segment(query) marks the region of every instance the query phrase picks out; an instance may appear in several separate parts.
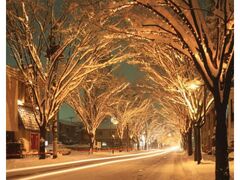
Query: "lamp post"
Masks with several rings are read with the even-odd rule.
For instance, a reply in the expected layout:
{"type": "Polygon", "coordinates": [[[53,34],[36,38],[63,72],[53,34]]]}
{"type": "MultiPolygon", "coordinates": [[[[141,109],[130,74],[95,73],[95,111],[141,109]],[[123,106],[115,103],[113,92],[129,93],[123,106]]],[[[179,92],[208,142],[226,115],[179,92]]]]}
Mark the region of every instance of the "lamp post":
{"type": "Polygon", "coordinates": [[[129,129],[128,122],[126,127],[127,133],[126,131],[127,134],[127,153],[129,150],[129,129]]]}
{"type": "MultiPolygon", "coordinates": [[[[115,136],[116,135],[112,134],[112,152],[114,155],[115,141],[115,136]]],[[[119,123],[117,119],[115,117],[111,117],[111,124],[115,125],[115,126],[119,123]]],[[[111,130],[111,132],[112,132],[112,131],[111,130]]]]}
{"type": "Polygon", "coordinates": [[[133,144],[133,139],[132,141],[133,135],[131,134],[129,135],[130,139],[130,145],[131,149],[132,149],[134,145],[133,144]]]}
{"type": "Polygon", "coordinates": [[[115,142],[115,136],[116,135],[112,134],[112,154],[114,154],[115,142]]]}
{"type": "Polygon", "coordinates": [[[195,142],[194,160],[197,161],[198,164],[200,164],[202,158],[201,151],[201,139],[200,130],[202,126],[203,126],[206,121],[206,90],[205,83],[202,82],[198,80],[194,80],[187,83],[187,89],[191,90],[195,90],[203,86],[203,120],[201,125],[201,123],[202,117],[201,119],[202,110],[200,113],[200,119],[196,120],[198,121],[194,123],[194,134],[195,142]]]}

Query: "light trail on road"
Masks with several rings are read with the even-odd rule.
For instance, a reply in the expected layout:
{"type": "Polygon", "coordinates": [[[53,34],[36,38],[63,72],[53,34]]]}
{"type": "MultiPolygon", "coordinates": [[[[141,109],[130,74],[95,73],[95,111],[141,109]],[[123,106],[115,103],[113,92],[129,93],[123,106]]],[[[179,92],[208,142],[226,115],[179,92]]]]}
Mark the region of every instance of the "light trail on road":
{"type": "Polygon", "coordinates": [[[22,168],[12,169],[5,171],[8,173],[16,172],[20,172],[26,170],[33,170],[43,168],[53,167],[67,165],[73,165],[79,163],[95,161],[108,160],[120,158],[129,157],[138,156],[142,155],[151,154],[157,152],[162,151],[164,150],[155,150],[153,151],[141,153],[130,154],[117,156],[110,157],[94,158],[81,160],[73,161],[69,162],[57,163],[46,165],[37,166],[31,167],[22,168]]]}
{"type": "Polygon", "coordinates": [[[111,164],[124,162],[128,161],[132,161],[141,159],[148,158],[165,154],[175,151],[176,151],[180,148],[178,147],[172,147],[167,149],[158,151],[154,151],[150,153],[144,153],[146,154],[140,153],[142,154],[137,157],[129,158],[125,159],[115,160],[112,161],[99,163],[77,167],[64,170],[60,170],[52,172],[46,173],[41,174],[37,175],[30,176],[25,178],[21,178],[21,179],[28,180],[50,176],[66,173],[77,171],[85,169],[97,167],[111,164]]]}

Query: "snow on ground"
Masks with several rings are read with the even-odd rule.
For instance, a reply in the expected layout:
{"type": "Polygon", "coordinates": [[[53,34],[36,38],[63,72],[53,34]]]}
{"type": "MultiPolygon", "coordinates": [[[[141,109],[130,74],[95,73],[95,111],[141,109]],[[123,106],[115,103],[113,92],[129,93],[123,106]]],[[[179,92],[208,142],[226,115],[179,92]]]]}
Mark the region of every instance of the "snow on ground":
{"type": "MultiPolygon", "coordinates": [[[[193,161],[193,156],[187,156],[186,153],[182,152],[176,152],[169,156],[164,157],[166,158],[164,165],[160,168],[159,169],[161,175],[161,179],[166,180],[173,180],[171,179],[178,180],[182,179],[187,180],[193,180],[191,179],[200,180],[214,180],[215,178],[215,166],[214,157],[212,156],[207,155],[203,154],[203,159],[201,162],[201,164],[197,165],[197,163],[193,161]]],[[[230,170],[231,178],[229,179],[233,179],[234,165],[234,161],[230,161],[230,170]]]]}
{"type": "MultiPolygon", "coordinates": [[[[203,154],[203,159],[200,165],[197,165],[193,160],[193,156],[188,156],[183,152],[175,152],[162,156],[159,160],[155,157],[156,161],[153,168],[149,166],[150,170],[147,174],[142,176],[146,179],[155,179],[161,177],[162,180],[192,180],[190,179],[199,180],[210,180],[215,179],[215,166],[214,157],[209,155],[203,154]]],[[[83,152],[73,151],[70,155],[65,156],[59,155],[58,159],[51,159],[50,157],[44,160],[40,160],[36,157],[30,157],[22,159],[11,159],[6,161],[7,169],[26,167],[47,164],[57,163],[70,161],[74,161],[84,159],[110,156],[114,156],[110,151],[106,152],[96,152],[92,155],[88,155],[88,152],[83,152]]],[[[234,161],[229,161],[230,169],[231,179],[233,179],[234,165],[234,161]]],[[[130,153],[136,153],[139,151],[125,152],[121,152],[115,151],[114,155],[122,155],[130,153]]],[[[119,169],[120,164],[115,168],[119,169]]],[[[148,162],[147,158],[145,161],[148,162]]]]}

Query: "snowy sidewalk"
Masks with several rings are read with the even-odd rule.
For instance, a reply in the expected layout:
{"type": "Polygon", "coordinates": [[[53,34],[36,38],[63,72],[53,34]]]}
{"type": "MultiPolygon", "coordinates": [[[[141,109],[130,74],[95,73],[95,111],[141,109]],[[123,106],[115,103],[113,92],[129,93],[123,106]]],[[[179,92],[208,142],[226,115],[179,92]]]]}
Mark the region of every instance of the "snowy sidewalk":
{"type": "MultiPolygon", "coordinates": [[[[161,172],[157,173],[161,175],[161,179],[166,180],[193,180],[191,179],[198,180],[214,180],[215,178],[215,162],[206,158],[205,159],[203,155],[203,161],[202,159],[201,164],[197,165],[197,163],[193,161],[193,156],[187,156],[186,153],[182,152],[175,152],[177,153],[172,153],[171,156],[165,156],[164,162],[158,170],[161,172]]],[[[229,162],[230,166],[230,170],[231,180],[233,179],[234,165],[234,161],[229,162]]]]}

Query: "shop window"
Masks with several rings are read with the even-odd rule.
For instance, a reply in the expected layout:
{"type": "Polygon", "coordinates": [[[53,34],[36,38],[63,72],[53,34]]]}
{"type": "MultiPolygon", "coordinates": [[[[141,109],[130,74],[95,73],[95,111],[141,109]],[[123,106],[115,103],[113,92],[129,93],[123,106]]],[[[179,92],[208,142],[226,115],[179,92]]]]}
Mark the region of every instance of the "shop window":
{"type": "Polygon", "coordinates": [[[101,132],[100,130],[98,133],[99,136],[102,136],[103,134],[102,130],[101,132]]]}
{"type": "Polygon", "coordinates": [[[15,140],[15,136],[14,131],[7,131],[6,134],[6,140],[7,144],[9,142],[14,142],[15,140]]]}

